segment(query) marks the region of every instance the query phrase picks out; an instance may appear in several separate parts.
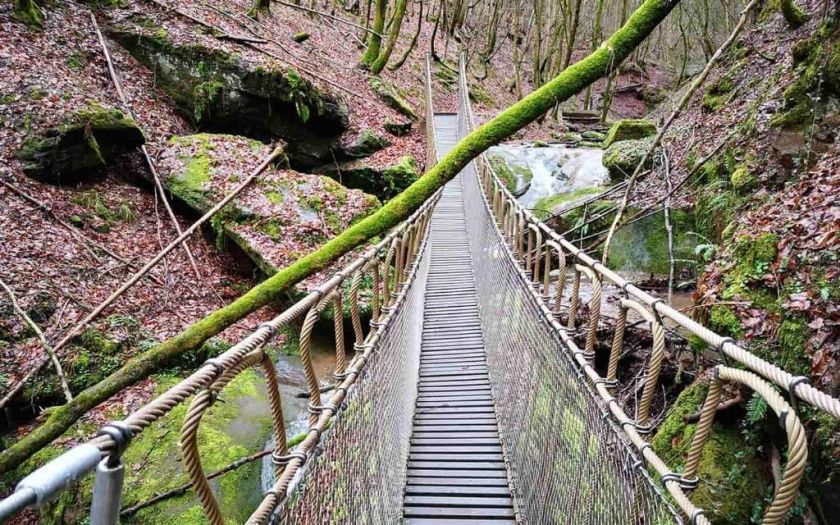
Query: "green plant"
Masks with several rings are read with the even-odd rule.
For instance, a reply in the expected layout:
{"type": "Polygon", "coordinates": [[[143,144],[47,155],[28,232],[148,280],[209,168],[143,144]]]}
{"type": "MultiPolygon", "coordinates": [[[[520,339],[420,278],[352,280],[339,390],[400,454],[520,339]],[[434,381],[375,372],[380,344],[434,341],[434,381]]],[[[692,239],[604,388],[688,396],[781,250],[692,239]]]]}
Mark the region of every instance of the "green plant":
{"type": "Polygon", "coordinates": [[[80,71],[84,66],[86,62],[86,56],[82,52],[77,52],[70,55],[67,60],[67,65],[71,70],[76,71],[80,71]]]}

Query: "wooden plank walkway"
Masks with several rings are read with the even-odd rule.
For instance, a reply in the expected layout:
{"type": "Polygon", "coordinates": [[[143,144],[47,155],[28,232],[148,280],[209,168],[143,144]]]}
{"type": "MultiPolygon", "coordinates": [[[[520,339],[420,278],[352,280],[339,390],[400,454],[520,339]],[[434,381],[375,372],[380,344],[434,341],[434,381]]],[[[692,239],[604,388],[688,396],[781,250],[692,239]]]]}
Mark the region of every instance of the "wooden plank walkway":
{"type": "MultiPolygon", "coordinates": [[[[424,324],[420,363],[418,394],[410,446],[404,504],[404,523],[413,525],[442,524],[514,523],[514,511],[492,400],[469,251],[460,178],[447,185],[432,217],[430,240],[431,259],[426,292],[424,324]]],[[[455,118],[436,117],[437,138],[441,152],[448,151],[457,135],[455,118]]]]}

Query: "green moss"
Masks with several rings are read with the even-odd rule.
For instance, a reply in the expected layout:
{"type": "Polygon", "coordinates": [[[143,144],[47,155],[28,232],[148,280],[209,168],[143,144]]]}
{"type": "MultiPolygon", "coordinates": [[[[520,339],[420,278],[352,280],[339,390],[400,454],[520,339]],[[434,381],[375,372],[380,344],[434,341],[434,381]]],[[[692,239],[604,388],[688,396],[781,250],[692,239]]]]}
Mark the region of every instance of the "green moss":
{"type": "MultiPolygon", "coordinates": [[[[647,139],[614,141],[605,151],[602,160],[603,165],[608,169],[611,181],[618,182],[630,177],[649,149],[653,142],[653,138],[645,138],[647,139]]],[[[649,168],[652,164],[652,155],[646,162],[644,167],[649,168]]],[[[604,144],[610,143],[609,138],[604,144]]]]}
{"type": "Polygon", "coordinates": [[[41,9],[34,0],[14,0],[12,15],[12,19],[25,24],[33,28],[40,29],[43,27],[43,23],[44,17],[41,9]]]}
{"type": "Polygon", "coordinates": [[[709,88],[704,95],[702,103],[702,109],[708,113],[712,113],[717,111],[730,100],[735,86],[733,80],[730,76],[725,76],[720,78],[714,83],[709,88]]]}
{"type": "Polygon", "coordinates": [[[211,154],[212,148],[211,135],[203,134],[199,134],[183,137],[174,137],[169,140],[171,144],[194,149],[193,153],[178,156],[185,164],[183,171],[169,176],[165,182],[168,190],[179,199],[183,201],[196,210],[203,212],[210,208],[208,200],[209,184],[212,179],[210,171],[214,163],[211,154]]]}
{"type": "Polygon", "coordinates": [[[67,60],[67,66],[72,70],[77,72],[82,70],[86,63],[86,57],[84,53],[77,52],[70,55],[67,60]]]}
{"type": "MultiPolygon", "coordinates": [[[[218,401],[204,414],[197,441],[204,471],[212,472],[261,449],[271,432],[270,419],[265,390],[261,377],[254,370],[248,370],[235,378],[221,393],[218,401]]],[[[189,403],[183,403],[135,438],[124,456],[128,473],[125,484],[123,505],[128,506],[148,499],[188,481],[178,444],[181,427],[189,403]]],[[[253,462],[221,477],[214,485],[223,514],[234,523],[241,523],[245,521],[261,498],[260,483],[260,462],[253,462]]],[[[204,523],[205,519],[196,495],[191,490],[185,495],[173,498],[143,510],[124,522],[156,525],[204,523]]],[[[163,378],[158,388],[159,393],[173,385],[179,377],[163,378]]]]}
{"type": "Polygon", "coordinates": [[[488,153],[486,157],[489,164],[494,173],[498,176],[502,183],[509,189],[513,190],[516,188],[517,182],[516,178],[504,158],[495,154],[488,153]]]}
{"type": "Polygon", "coordinates": [[[755,188],[757,183],[757,179],[747,166],[741,166],[732,173],[730,180],[733,189],[740,192],[744,192],[755,188]]]}
{"type": "Polygon", "coordinates": [[[809,335],[809,330],[806,319],[802,316],[791,316],[784,319],[779,326],[778,333],[779,352],[775,359],[770,359],[775,364],[795,375],[809,375],[811,371],[811,364],[807,350],[807,342],[809,335]]]}
{"type": "Polygon", "coordinates": [[[583,199],[600,193],[605,189],[600,187],[585,187],[569,192],[543,197],[537,200],[533,210],[536,216],[541,219],[545,219],[551,215],[557,213],[583,199]]]}
{"type": "MultiPolygon", "coordinates": [[[[664,214],[658,213],[629,224],[616,232],[608,260],[608,266],[618,271],[636,271],[659,275],[667,275],[669,271],[668,242],[665,226],[664,214]]],[[[670,216],[673,233],[674,256],[677,261],[687,261],[694,257],[694,249],[698,239],[688,233],[695,231],[694,216],[685,210],[671,209],[670,216]]],[[[611,214],[605,217],[607,222],[611,222],[611,214]]]]}
{"type": "Polygon", "coordinates": [[[396,86],[386,82],[380,78],[374,76],[369,79],[369,84],[374,93],[381,98],[384,102],[397,111],[409,118],[413,120],[417,119],[417,113],[396,86]]]}
{"type": "Polygon", "coordinates": [[[480,104],[484,106],[491,107],[495,104],[495,102],[491,95],[484,89],[484,87],[477,83],[470,86],[469,95],[471,101],[480,104]]]}
{"type": "Polygon", "coordinates": [[[642,139],[656,135],[657,131],[656,125],[651,121],[643,119],[625,119],[617,122],[612,125],[604,141],[604,147],[607,148],[614,143],[621,141],[642,139]]]}
{"type": "Polygon", "coordinates": [[[97,104],[91,104],[70,115],[59,125],[37,136],[31,135],[26,137],[17,156],[24,161],[23,170],[29,175],[45,182],[62,183],[62,177],[71,177],[81,175],[105,166],[118,151],[123,151],[143,144],[145,137],[135,121],[117,109],[107,108],[97,104]]]}
{"type": "Polygon", "coordinates": [[[297,43],[302,43],[309,39],[310,38],[310,34],[305,32],[301,32],[297,33],[292,36],[292,40],[297,43]]]}
{"type": "Polygon", "coordinates": [[[736,338],[742,338],[744,333],[739,319],[732,309],[724,305],[713,305],[709,311],[709,327],[713,330],[719,333],[736,338]]]}
{"type": "Polygon", "coordinates": [[[781,111],[771,119],[770,124],[782,128],[795,128],[810,124],[814,120],[815,100],[826,94],[840,95],[840,43],[835,34],[836,22],[830,21],[821,25],[808,40],[797,43],[793,48],[796,79],[784,92],[784,103],[781,111]]]}
{"type": "Polygon", "coordinates": [[[387,186],[390,190],[385,198],[391,197],[400,193],[418,179],[419,175],[419,171],[416,159],[409,155],[400,157],[396,164],[386,167],[382,172],[382,177],[387,186]]]}
{"type": "Polygon", "coordinates": [[[273,204],[277,204],[278,205],[283,203],[285,199],[285,195],[281,192],[275,191],[269,191],[265,193],[267,200],[273,204]]]}
{"type": "MultiPolygon", "coordinates": [[[[691,494],[693,503],[706,511],[706,515],[713,523],[740,524],[749,523],[755,501],[761,501],[769,484],[753,449],[745,446],[744,441],[737,429],[726,427],[716,422],[702,453],[698,471],[700,486],[691,494]]],[[[685,423],[685,417],[699,411],[705,397],[706,386],[696,383],[682,392],[669,410],[667,416],[651,441],[653,448],[666,464],[678,470],[683,466],[697,425],[685,423]]]]}
{"type": "Polygon", "coordinates": [[[785,19],[792,28],[798,28],[809,20],[810,20],[810,15],[802,9],[796,5],[795,0],[780,0],[780,8],[785,19]]]}
{"type": "Polygon", "coordinates": [[[86,219],[96,217],[102,220],[104,224],[95,224],[91,227],[98,228],[103,228],[109,230],[111,226],[121,222],[126,223],[134,221],[135,217],[134,213],[129,202],[125,200],[112,204],[105,200],[104,196],[95,190],[91,190],[80,194],[70,199],[72,202],[81,206],[87,210],[82,216],[78,216],[77,225],[84,225],[86,219]]]}

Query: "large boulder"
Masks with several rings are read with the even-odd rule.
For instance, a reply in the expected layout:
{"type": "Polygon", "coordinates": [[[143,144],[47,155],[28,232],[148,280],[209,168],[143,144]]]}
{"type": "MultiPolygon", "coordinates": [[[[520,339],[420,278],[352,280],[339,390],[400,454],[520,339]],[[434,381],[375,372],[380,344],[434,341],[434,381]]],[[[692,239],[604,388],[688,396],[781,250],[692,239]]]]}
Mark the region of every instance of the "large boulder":
{"type": "Polygon", "coordinates": [[[155,72],[157,84],[169,94],[183,114],[203,129],[237,134],[264,140],[282,139],[288,143],[287,154],[295,167],[312,167],[331,160],[330,150],[340,134],[348,128],[348,114],[343,102],[304,79],[291,67],[280,68],[250,61],[238,55],[196,44],[177,43],[170,39],[165,30],[129,25],[124,25],[108,33],[141,62],[155,72]]]}
{"type": "MultiPolygon", "coordinates": [[[[653,138],[648,138],[637,140],[624,140],[614,143],[608,147],[604,153],[602,161],[604,166],[608,169],[611,181],[614,182],[619,182],[631,176],[637,166],[642,160],[653,142],[653,138]]],[[[652,164],[652,158],[648,158],[644,168],[649,168],[652,164]]]]}
{"type": "Polygon", "coordinates": [[[525,194],[529,190],[533,177],[533,173],[526,163],[517,160],[497,153],[487,153],[487,160],[492,170],[515,197],[519,197],[525,194]]]}
{"type": "Polygon", "coordinates": [[[61,124],[40,134],[27,137],[18,153],[18,157],[23,161],[23,171],[29,176],[41,181],[58,184],[64,182],[75,182],[81,177],[96,171],[110,163],[118,154],[135,149],[145,142],[144,134],[133,119],[118,110],[97,105],[91,105],[72,114],[61,124]]]}
{"type": "Polygon", "coordinates": [[[388,200],[400,193],[415,181],[420,176],[417,162],[413,156],[403,156],[394,164],[379,168],[359,160],[323,166],[315,172],[327,176],[350,188],[358,189],[375,196],[384,201],[388,200]]]}
{"type": "Polygon", "coordinates": [[[339,153],[346,157],[355,158],[360,158],[367,157],[378,151],[391,145],[391,143],[381,135],[372,129],[365,129],[356,137],[347,144],[343,144],[339,153]]]}
{"type": "Polygon", "coordinates": [[[604,141],[604,147],[607,148],[613,144],[620,141],[641,139],[653,136],[657,133],[656,125],[651,121],[643,119],[625,119],[617,122],[612,125],[604,141]]]}
{"type": "MultiPolygon", "coordinates": [[[[379,205],[378,199],[359,190],[348,189],[328,177],[269,167],[261,176],[215,216],[212,222],[220,247],[230,242],[239,248],[264,273],[269,275],[299,259],[345,229],[352,223],[374,211],[379,205]]],[[[200,213],[204,213],[227,195],[272,148],[259,142],[240,136],[209,134],[199,134],[172,138],[159,161],[159,171],[165,185],[175,198],[200,213]]],[[[304,288],[320,277],[315,276],[300,285],[304,288]]]]}

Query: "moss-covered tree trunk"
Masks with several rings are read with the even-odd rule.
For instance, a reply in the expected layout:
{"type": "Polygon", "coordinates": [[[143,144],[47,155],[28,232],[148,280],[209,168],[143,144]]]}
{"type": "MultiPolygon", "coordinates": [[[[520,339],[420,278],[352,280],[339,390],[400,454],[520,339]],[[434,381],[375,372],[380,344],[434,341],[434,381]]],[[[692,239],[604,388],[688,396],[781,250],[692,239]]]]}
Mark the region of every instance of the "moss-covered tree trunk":
{"type": "Polygon", "coordinates": [[[794,0],[781,0],[780,5],[782,13],[789,26],[795,29],[802,25],[810,19],[810,15],[798,6],[796,4],[794,0]]]}
{"type": "Polygon", "coordinates": [[[381,36],[384,29],[387,7],[387,0],[376,0],[373,26],[369,35],[367,48],[361,59],[362,63],[370,66],[379,57],[381,46],[381,36]]]}
{"type": "Polygon", "coordinates": [[[407,0],[397,0],[394,14],[392,20],[387,42],[384,49],[382,49],[379,55],[371,65],[371,70],[374,74],[378,74],[383,70],[387,63],[399,38],[401,28],[407,5],[407,0]]]}
{"type": "Polygon", "coordinates": [[[32,454],[62,434],[87,411],[106,400],[116,393],[172,363],[175,358],[201,345],[207,340],[250,313],[268,304],[301,280],[327,267],[341,256],[371,239],[382,234],[406,218],[471,161],[490,147],[504,140],[560,103],[579,93],[607,73],[630,54],[672,10],[679,0],[645,0],[623,27],[593,53],[561,72],[558,76],[498,115],[458,142],[443,159],[403,192],[383,206],[380,210],[349,228],[322,246],[253,288],[235,301],[198,321],[179,334],[126,362],[122,368],[104,380],[80,393],[71,403],[53,408],[45,422],[0,454],[0,473],[6,472],[20,464],[32,454]]]}

